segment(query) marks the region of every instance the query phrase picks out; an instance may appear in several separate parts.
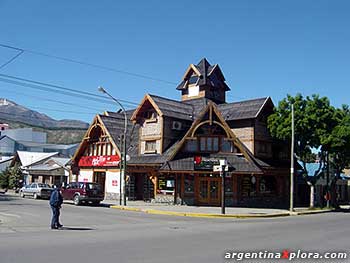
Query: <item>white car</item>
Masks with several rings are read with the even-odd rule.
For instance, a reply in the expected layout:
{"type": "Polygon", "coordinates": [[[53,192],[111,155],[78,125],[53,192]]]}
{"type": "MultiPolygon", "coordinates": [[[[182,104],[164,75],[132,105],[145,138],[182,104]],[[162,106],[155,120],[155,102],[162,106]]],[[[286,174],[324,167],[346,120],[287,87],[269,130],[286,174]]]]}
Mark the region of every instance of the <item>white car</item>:
{"type": "Polygon", "coordinates": [[[32,184],[24,186],[20,189],[20,195],[23,199],[26,196],[31,196],[35,199],[42,198],[49,199],[52,191],[53,191],[53,187],[52,189],[48,184],[40,183],[32,183],[32,184]]]}

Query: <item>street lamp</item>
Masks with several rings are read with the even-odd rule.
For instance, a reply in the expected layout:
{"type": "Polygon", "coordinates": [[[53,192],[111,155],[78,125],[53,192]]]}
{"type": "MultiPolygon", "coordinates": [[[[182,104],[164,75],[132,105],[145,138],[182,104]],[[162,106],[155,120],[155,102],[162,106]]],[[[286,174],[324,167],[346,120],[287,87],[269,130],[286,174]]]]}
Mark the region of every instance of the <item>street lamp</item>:
{"type": "Polygon", "coordinates": [[[291,158],[290,177],[290,212],[292,213],[294,210],[294,198],[293,200],[294,194],[294,105],[292,102],[291,107],[291,128],[292,132],[291,139],[291,158]]]}
{"type": "Polygon", "coordinates": [[[121,157],[120,178],[120,185],[123,179],[123,195],[121,185],[120,186],[120,196],[119,201],[120,199],[120,205],[122,205],[122,194],[123,196],[124,206],[126,206],[126,157],[127,153],[126,146],[127,123],[127,117],[125,109],[121,103],[115,98],[106,91],[103,87],[99,86],[98,89],[101,92],[105,94],[118,104],[121,108],[123,112],[124,116],[124,131],[121,140],[122,149],[121,153],[121,157]]]}

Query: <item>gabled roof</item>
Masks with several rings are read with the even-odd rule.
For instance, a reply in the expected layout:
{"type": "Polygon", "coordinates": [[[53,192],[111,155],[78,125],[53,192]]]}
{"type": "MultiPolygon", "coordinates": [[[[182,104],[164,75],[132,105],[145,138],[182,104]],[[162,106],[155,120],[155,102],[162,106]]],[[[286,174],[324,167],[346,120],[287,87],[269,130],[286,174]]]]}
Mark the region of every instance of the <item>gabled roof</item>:
{"type": "Polygon", "coordinates": [[[64,167],[68,165],[71,160],[70,158],[55,157],[51,157],[50,159],[45,162],[46,163],[50,161],[51,160],[55,163],[59,165],[60,166],[64,167]]]}
{"type": "Polygon", "coordinates": [[[37,152],[18,151],[17,150],[17,154],[21,163],[22,166],[25,167],[32,165],[49,158],[59,154],[58,152],[49,153],[37,152]]]}
{"type": "Polygon", "coordinates": [[[61,144],[55,144],[39,143],[35,142],[18,140],[16,142],[26,147],[38,147],[47,149],[60,150],[67,150],[72,148],[77,147],[78,144],[71,144],[67,145],[61,144]]]}
{"type": "Polygon", "coordinates": [[[149,95],[153,100],[156,104],[164,116],[172,117],[181,119],[190,120],[192,121],[194,118],[193,114],[194,108],[189,104],[185,104],[179,101],[169,99],[154,95],[149,95]]]}
{"type": "Polygon", "coordinates": [[[11,160],[15,157],[13,156],[2,156],[0,159],[0,164],[5,163],[11,161],[13,161],[11,160]]]}
{"type": "Polygon", "coordinates": [[[261,98],[243,101],[223,104],[218,105],[218,107],[226,121],[235,120],[246,119],[250,119],[257,118],[260,113],[263,109],[268,103],[273,109],[273,104],[271,98],[269,97],[264,97],[266,98],[261,98]]]}
{"type": "MultiPolygon", "coordinates": [[[[120,157],[120,137],[124,132],[125,123],[124,114],[121,112],[107,112],[104,114],[100,114],[96,115],[85,135],[77,150],[72,158],[73,161],[83,153],[84,147],[88,142],[88,136],[92,128],[98,124],[109,137],[110,141],[112,145],[116,150],[117,153],[120,157]]],[[[133,111],[126,111],[127,115],[127,139],[126,143],[127,145],[127,149],[136,145],[138,145],[138,124],[131,123],[130,117],[133,111]]]]}
{"type": "Polygon", "coordinates": [[[7,139],[12,141],[16,141],[10,137],[6,135],[2,135],[1,137],[0,135],[0,141],[3,140],[7,139]]]}
{"type": "Polygon", "coordinates": [[[182,82],[178,85],[177,90],[182,90],[186,89],[189,84],[195,84],[199,86],[209,86],[220,89],[224,89],[225,91],[229,91],[230,89],[225,82],[225,79],[221,70],[218,64],[212,65],[204,58],[196,65],[191,64],[186,71],[184,76],[182,82]]]}
{"type": "Polygon", "coordinates": [[[193,121],[193,107],[188,104],[183,104],[182,102],[150,94],[146,94],[141,103],[139,107],[136,109],[131,118],[131,120],[135,120],[140,112],[144,107],[148,107],[150,106],[154,108],[159,116],[164,116],[176,118],[186,120],[193,121]]]}
{"type": "Polygon", "coordinates": [[[167,160],[169,161],[173,160],[177,154],[183,146],[185,144],[186,138],[191,137],[191,136],[203,121],[205,122],[214,123],[214,122],[219,125],[224,129],[227,134],[227,137],[232,139],[235,147],[237,147],[245,157],[248,161],[253,161],[252,156],[249,151],[244,145],[236,136],[232,131],[223,118],[221,114],[218,110],[217,106],[214,102],[210,102],[202,111],[199,115],[197,119],[194,121],[189,129],[177,145],[176,147],[167,160]],[[208,113],[209,115],[209,119],[204,121],[204,116],[208,113]],[[218,119],[218,122],[214,121],[212,117],[215,115],[218,119]]]}

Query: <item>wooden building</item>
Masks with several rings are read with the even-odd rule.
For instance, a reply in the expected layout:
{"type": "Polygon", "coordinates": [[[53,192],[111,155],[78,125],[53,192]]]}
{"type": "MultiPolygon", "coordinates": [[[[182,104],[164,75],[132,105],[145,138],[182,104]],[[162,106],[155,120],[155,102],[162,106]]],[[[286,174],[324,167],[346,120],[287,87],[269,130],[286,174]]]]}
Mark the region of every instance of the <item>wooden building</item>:
{"type": "MultiPolygon", "coordinates": [[[[220,205],[221,179],[219,172],[213,171],[213,165],[222,159],[227,160],[228,166],[225,179],[226,204],[234,206],[282,206],[288,201],[288,157],[288,146],[274,140],[269,134],[267,126],[267,118],[273,111],[273,103],[269,97],[231,103],[226,103],[226,92],[230,90],[218,64],[210,65],[205,58],[196,65],[191,64],[186,71],[181,82],[177,88],[181,93],[181,101],[174,100],[153,95],[147,94],[135,110],[128,112],[127,150],[130,158],[127,164],[127,178],[126,193],[129,199],[192,205],[220,205]]],[[[123,130],[123,117],[121,113],[106,112],[96,116],[73,158],[73,171],[77,176],[77,180],[86,180],[100,182],[106,190],[106,197],[117,197],[120,189],[119,166],[120,147],[118,142],[123,130]]]]}

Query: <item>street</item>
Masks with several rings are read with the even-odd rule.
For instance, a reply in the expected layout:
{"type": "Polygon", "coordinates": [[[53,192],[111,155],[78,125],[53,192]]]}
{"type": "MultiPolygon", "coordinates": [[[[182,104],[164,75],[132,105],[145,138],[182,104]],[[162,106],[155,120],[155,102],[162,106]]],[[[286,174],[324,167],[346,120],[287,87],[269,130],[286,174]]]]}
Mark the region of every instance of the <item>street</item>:
{"type": "MultiPolygon", "coordinates": [[[[349,217],[347,213],[333,213],[314,215],[264,219],[220,219],[194,218],[147,214],[138,212],[122,211],[102,206],[97,207],[81,206],[77,207],[69,203],[64,203],[61,213],[61,221],[66,228],[62,230],[49,230],[49,225],[51,213],[47,200],[22,199],[15,197],[0,200],[0,263],[7,263],[76,262],[204,262],[236,262],[235,259],[225,260],[225,252],[230,251],[270,251],[281,252],[285,250],[296,251],[300,249],[304,251],[330,252],[341,251],[349,252],[349,241],[350,231],[348,227],[349,217]]],[[[315,262],[300,259],[291,262],[315,262]]],[[[254,262],[266,262],[255,258],[254,262]]],[[[340,262],[350,262],[349,258],[340,262]]],[[[316,262],[336,262],[338,261],[321,261],[316,262]]]]}

